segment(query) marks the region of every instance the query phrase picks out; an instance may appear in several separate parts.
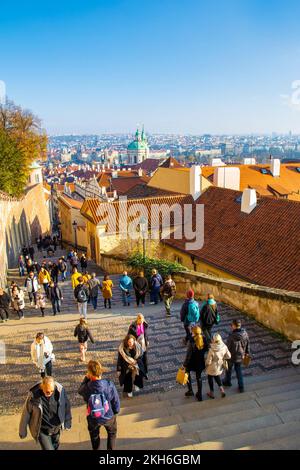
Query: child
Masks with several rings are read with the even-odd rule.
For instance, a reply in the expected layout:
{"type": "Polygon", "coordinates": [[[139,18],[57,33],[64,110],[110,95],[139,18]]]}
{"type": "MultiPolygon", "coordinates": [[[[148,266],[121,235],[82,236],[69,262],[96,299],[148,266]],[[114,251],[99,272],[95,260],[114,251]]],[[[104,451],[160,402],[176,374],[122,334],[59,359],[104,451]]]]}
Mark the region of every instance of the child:
{"type": "Polygon", "coordinates": [[[41,316],[44,317],[44,314],[46,306],[46,296],[44,292],[42,290],[40,285],[37,294],[36,301],[37,299],[37,307],[40,308],[41,312],[41,316]]]}

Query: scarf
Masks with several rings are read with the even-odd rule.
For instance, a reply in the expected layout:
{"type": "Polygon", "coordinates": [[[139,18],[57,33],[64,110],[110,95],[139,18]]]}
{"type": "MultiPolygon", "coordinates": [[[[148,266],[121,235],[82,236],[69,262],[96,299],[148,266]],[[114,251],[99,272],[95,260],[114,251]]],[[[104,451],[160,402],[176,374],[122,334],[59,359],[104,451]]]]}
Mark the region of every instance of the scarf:
{"type": "Polygon", "coordinates": [[[137,342],[135,342],[135,346],[136,352],[135,356],[133,358],[129,356],[124,348],[124,346],[123,341],[119,347],[119,352],[122,357],[128,365],[128,369],[127,373],[132,372],[132,379],[134,383],[135,377],[137,375],[139,375],[139,368],[137,364],[135,364],[135,361],[142,356],[143,352],[141,345],[137,342]]]}

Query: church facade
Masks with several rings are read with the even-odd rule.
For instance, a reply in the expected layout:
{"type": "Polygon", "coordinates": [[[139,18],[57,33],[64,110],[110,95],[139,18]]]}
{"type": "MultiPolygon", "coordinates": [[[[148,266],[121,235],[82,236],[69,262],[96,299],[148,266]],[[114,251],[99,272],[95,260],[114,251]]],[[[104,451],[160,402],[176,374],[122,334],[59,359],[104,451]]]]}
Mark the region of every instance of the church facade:
{"type": "Polygon", "coordinates": [[[134,165],[142,162],[149,157],[149,147],[146,136],[145,135],[144,128],[141,133],[138,128],[135,134],[135,140],[130,143],[127,148],[128,164],[134,165]]]}

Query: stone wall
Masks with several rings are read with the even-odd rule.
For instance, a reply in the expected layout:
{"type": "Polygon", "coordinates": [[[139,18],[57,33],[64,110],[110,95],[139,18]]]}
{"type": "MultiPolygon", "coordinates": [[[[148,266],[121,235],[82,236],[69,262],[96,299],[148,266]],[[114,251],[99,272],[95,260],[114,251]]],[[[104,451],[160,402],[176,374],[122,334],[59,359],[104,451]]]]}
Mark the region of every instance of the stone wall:
{"type": "Polygon", "coordinates": [[[217,301],[221,301],[253,317],[259,322],[269,328],[285,336],[291,341],[300,339],[300,293],[297,293],[250,284],[239,281],[219,279],[212,276],[189,271],[189,272],[178,273],[173,277],[177,286],[177,297],[181,298],[185,298],[186,291],[191,287],[195,292],[196,297],[204,298],[209,293],[213,293],[217,301]]]}
{"type": "Polygon", "coordinates": [[[38,184],[28,189],[23,197],[20,199],[11,198],[4,193],[0,192],[0,282],[2,286],[6,281],[6,272],[8,268],[16,267],[20,248],[25,244],[27,245],[35,241],[35,238],[42,234],[50,233],[51,227],[49,213],[42,184],[38,184]]]}

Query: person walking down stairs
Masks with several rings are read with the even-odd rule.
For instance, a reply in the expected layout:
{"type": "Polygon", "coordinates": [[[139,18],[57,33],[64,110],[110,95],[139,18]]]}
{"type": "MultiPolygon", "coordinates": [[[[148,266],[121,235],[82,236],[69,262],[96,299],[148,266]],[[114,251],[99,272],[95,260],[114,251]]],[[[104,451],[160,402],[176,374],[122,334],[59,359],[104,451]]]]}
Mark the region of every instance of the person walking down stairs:
{"type": "Polygon", "coordinates": [[[190,288],[186,293],[186,298],[181,308],[180,315],[181,322],[183,322],[186,333],[186,335],[183,341],[185,345],[192,339],[191,331],[193,326],[195,326],[199,321],[200,315],[198,302],[195,301],[194,296],[194,291],[190,288]]]}
{"type": "Polygon", "coordinates": [[[39,370],[42,378],[46,376],[52,376],[52,362],[54,359],[53,346],[49,338],[45,336],[43,332],[38,332],[31,346],[31,357],[32,361],[36,366],[39,370]]]}
{"type": "Polygon", "coordinates": [[[42,318],[43,317],[44,317],[46,305],[46,296],[44,292],[42,290],[40,285],[36,296],[37,307],[40,308],[42,318]]]}
{"type": "Polygon", "coordinates": [[[99,291],[101,288],[101,284],[99,280],[97,279],[96,274],[97,273],[92,273],[91,278],[88,282],[90,300],[95,311],[97,308],[99,291]]]}
{"type": "Polygon", "coordinates": [[[63,386],[57,382],[51,377],[45,377],[42,382],[37,384],[30,389],[25,403],[23,409],[19,427],[19,437],[24,440],[27,436],[27,426],[35,442],[39,442],[42,450],[58,450],[60,442],[60,434],[62,429],[70,430],[72,422],[71,407],[68,397],[63,386]]]}
{"type": "Polygon", "coordinates": [[[220,334],[215,334],[212,339],[206,360],[206,371],[208,378],[208,382],[210,390],[207,394],[209,398],[215,399],[214,392],[214,381],[216,382],[220,390],[223,399],[226,395],[224,389],[222,385],[221,376],[224,370],[228,365],[226,361],[232,357],[227,347],[223,342],[220,334]]]}
{"type": "Polygon", "coordinates": [[[200,317],[201,327],[203,332],[209,344],[211,340],[211,331],[214,325],[218,325],[220,321],[220,317],[218,311],[217,304],[212,294],[208,294],[206,303],[202,308],[200,313],[200,317]]]}
{"type": "Polygon", "coordinates": [[[87,322],[84,318],[80,318],[79,324],[76,327],[74,332],[74,336],[78,338],[80,352],[81,354],[80,360],[85,363],[86,357],[87,347],[87,343],[89,339],[94,344],[95,342],[91,332],[88,327],[87,322]]]}
{"type": "Polygon", "coordinates": [[[171,274],[167,275],[166,280],[163,285],[161,291],[163,298],[165,306],[167,318],[171,316],[171,306],[175,296],[176,292],[176,286],[175,282],[172,280],[171,274]]]}
{"type": "Polygon", "coordinates": [[[123,386],[123,391],[129,398],[133,398],[133,391],[138,392],[143,386],[143,378],[147,376],[143,361],[143,352],[142,347],[132,335],[127,335],[120,345],[118,352],[117,370],[119,378],[120,385],[123,386]]]}
{"type": "Polygon", "coordinates": [[[11,298],[14,311],[18,313],[19,317],[20,320],[24,319],[24,311],[25,305],[24,296],[24,292],[16,285],[15,284],[12,288],[12,294],[11,298]]]}
{"type": "Polygon", "coordinates": [[[61,309],[61,304],[63,299],[62,292],[58,285],[55,282],[51,281],[49,288],[49,300],[51,301],[53,314],[55,316],[57,312],[60,313],[61,309]]]}
{"type": "Polygon", "coordinates": [[[119,286],[121,290],[123,306],[130,306],[131,298],[131,291],[133,287],[133,282],[130,276],[129,277],[127,271],[124,271],[122,276],[120,278],[119,282],[119,286]]]}
{"type": "Polygon", "coordinates": [[[107,450],[114,450],[116,445],[117,427],[117,415],[120,410],[120,402],[117,390],[113,382],[102,378],[104,371],[99,361],[89,361],[87,373],[79,388],[78,392],[83,398],[87,405],[87,420],[90,437],[93,450],[100,450],[100,429],[103,425],[107,433],[107,450]]]}
{"type": "Polygon", "coordinates": [[[188,390],[185,394],[186,397],[194,396],[192,385],[191,373],[192,371],[196,373],[196,377],[197,389],[196,398],[198,401],[202,401],[202,382],[201,375],[205,368],[205,356],[208,349],[206,338],[204,336],[200,327],[198,326],[193,326],[191,333],[191,338],[188,343],[187,354],[183,365],[186,370],[188,374],[188,390]]]}
{"type": "Polygon", "coordinates": [[[74,295],[77,302],[78,310],[80,317],[84,317],[87,321],[87,307],[89,296],[89,290],[88,286],[84,284],[84,281],[82,276],[81,275],[78,279],[78,284],[74,291],[74,295]]]}
{"type": "Polygon", "coordinates": [[[227,346],[231,354],[231,358],[228,364],[228,369],[226,372],[225,380],[223,381],[223,385],[228,387],[232,387],[231,378],[233,366],[235,369],[236,375],[238,382],[238,386],[240,393],[244,393],[244,382],[243,378],[242,367],[243,361],[246,355],[250,355],[250,348],[249,337],[245,329],[242,329],[242,324],[240,320],[233,320],[231,326],[232,332],[229,336],[227,340],[227,346]]]}
{"type": "Polygon", "coordinates": [[[148,372],[148,359],[147,355],[149,346],[148,331],[148,324],[145,320],[144,316],[140,313],[139,313],[136,320],[129,326],[128,335],[131,335],[135,337],[137,341],[141,346],[143,351],[143,355],[142,357],[146,375],[148,372]]]}

